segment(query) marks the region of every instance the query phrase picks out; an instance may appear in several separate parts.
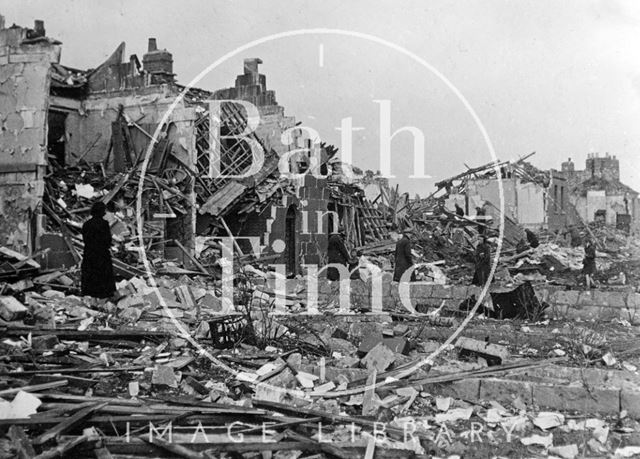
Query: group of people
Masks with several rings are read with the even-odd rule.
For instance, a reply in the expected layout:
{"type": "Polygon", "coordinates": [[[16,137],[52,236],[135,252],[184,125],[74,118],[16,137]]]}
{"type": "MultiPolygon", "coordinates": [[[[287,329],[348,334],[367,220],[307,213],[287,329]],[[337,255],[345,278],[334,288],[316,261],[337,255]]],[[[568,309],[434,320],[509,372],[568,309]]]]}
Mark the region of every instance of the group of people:
{"type": "MultiPolygon", "coordinates": [[[[341,265],[349,267],[351,274],[358,265],[358,260],[347,249],[343,236],[344,229],[341,227],[329,236],[327,259],[329,266],[327,270],[327,279],[331,281],[341,280],[340,271],[336,266],[341,265]]],[[[405,279],[405,274],[414,264],[412,250],[412,245],[410,237],[412,233],[409,229],[405,229],[397,240],[395,248],[393,282],[415,281],[415,272],[413,272],[405,279]]],[[[475,263],[475,268],[473,280],[474,285],[483,285],[488,281],[491,270],[491,246],[486,236],[482,236],[480,241],[476,247],[474,255],[475,263]]]]}
{"type": "MultiPolygon", "coordinates": [[[[110,298],[116,293],[115,279],[111,255],[112,236],[109,223],[105,218],[108,208],[102,201],[98,201],[91,207],[91,217],[82,227],[84,254],[81,267],[81,291],[83,295],[99,298],[110,298]]],[[[344,264],[350,272],[350,278],[359,278],[358,269],[360,265],[358,258],[361,254],[354,251],[348,252],[343,236],[344,228],[340,227],[328,238],[328,247],[327,260],[330,265],[327,269],[327,280],[336,281],[341,279],[340,270],[335,266],[344,264]]],[[[414,265],[410,238],[411,230],[405,229],[396,243],[394,261],[393,282],[415,281],[415,272],[412,272],[408,279],[404,279],[404,274],[414,265]]],[[[475,269],[472,284],[482,286],[489,280],[492,259],[491,246],[483,230],[480,234],[480,241],[474,250],[475,269]]],[[[583,272],[587,289],[595,285],[594,276],[596,272],[596,245],[592,238],[586,238],[584,246],[583,272]]],[[[526,236],[531,247],[538,247],[539,241],[531,231],[527,231],[526,236]]]]}
{"type": "MultiPolygon", "coordinates": [[[[347,266],[352,274],[350,278],[360,278],[357,274],[353,275],[354,271],[359,265],[358,259],[351,253],[347,250],[344,238],[344,228],[339,226],[339,229],[331,234],[328,241],[327,260],[329,266],[327,269],[327,279],[331,281],[336,281],[340,280],[340,269],[335,266],[340,265],[347,266]]],[[[411,250],[411,242],[409,236],[409,231],[404,231],[402,235],[397,241],[395,251],[395,259],[393,281],[400,282],[405,272],[413,266],[413,258],[411,250]]],[[[410,280],[415,280],[415,273],[411,273],[410,280]]],[[[356,257],[361,254],[355,253],[356,257]]]]}
{"type": "MultiPolygon", "coordinates": [[[[407,280],[402,277],[413,265],[412,245],[410,240],[411,230],[405,230],[397,241],[395,249],[393,282],[415,281],[415,272],[412,272],[407,280]]],[[[490,278],[492,259],[492,248],[488,238],[482,231],[479,243],[475,246],[474,257],[475,268],[472,283],[479,286],[485,285],[490,278]]],[[[343,228],[329,236],[328,255],[328,264],[348,266],[351,273],[359,263],[347,249],[343,237],[343,228]]],[[[586,238],[584,245],[585,255],[583,261],[583,272],[586,288],[593,288],[596,284],[594,277],[596,273],[596,246],[593,238],[586,238]]],[[[538,237],[529,229],[525,230],[527,246],[533,248],[539,247],[538,237]]],[[[340,272],[336,267],[330,266],[327,270],[327,279],[333,281],[340,280],[340,272]]]]}

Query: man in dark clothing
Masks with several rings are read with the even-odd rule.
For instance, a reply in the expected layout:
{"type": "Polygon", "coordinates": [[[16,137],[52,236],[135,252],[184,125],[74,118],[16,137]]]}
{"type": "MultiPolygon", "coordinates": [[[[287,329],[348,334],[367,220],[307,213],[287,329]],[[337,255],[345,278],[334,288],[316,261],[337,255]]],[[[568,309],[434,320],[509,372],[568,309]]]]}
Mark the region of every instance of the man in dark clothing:
{"type": "Polygon", "coordinates": [[[596,272],[596,247],[594,242],[591,238],[587,238],[585,242],[584,248],[585,254],[583,261],[583,273],[585,276],[586,288],[589,289],[595,286],[595,282],[593,278],[596,272]]]}
{"type": "Polygon", "coordinates": [[[537,248],[539,245],[539,240],[537,236],[534,232],[529,229],[525,229],[526,238],[528,243],[531,248],[537,248]]]}
{"type": "Polygon", "coordinates": [[[443,199],[439,199],[435,208],[434,209],[434,213],[436,216],[440,216],[446,213],[446,209],[445,202],[443,199]]]}
{"type": "Polygon", "coordinates": [[[568,232],[570,237],[570,241],[571,247],[578,247],[578,246],[582,245],[582,238],[579,230],[575,225],[571,225],[569,230],[568,232]]]}
{"type": "MultiPolygon", "coordinates": [[[[341,264],[346,266],[350,260],[350,256],[339,230],[339,231],[331,234],[328,241],[328,264],[341,264]]],[[[329,267],[327,270],[327,279],[333,281],[340,280],[340,273],[337,267],[329,267]]]]}
{"type": "Polygon", "coordinates": [[[478,232],[481,236],[485,233],[485,229],[486,221],[484,218],[486,215],[486,211],[484,207],[482,207],[478,206],[477,208],[476,206],[476,217],[479,224],[478,227],[478,232]]]}
{"type": "Polygon", "coordinates": [[[84,247],[84,254],[81,269],[81,285],[82,295],[100,298],[109,298],[116,292],[115,281],[110,251],[111,243],[111,232],[107,221],[103,218],[106,213],[106,205],[99,200],[92,207],[91,212],[92,218],[85,222],[82,228],[82,232],[84,247]]]}
{"type": "Polygon", "coordinates": [[[350,279],[355,280],[361,280],[360,273],[358,268],[359,264],[359,259],[363,252],[352,249],[350,256],[350,260],[348,264],[348,268],[350,272],[350,279]]]}
{"type": "Polygon", "coordinates": [[[462,217],[465,215],[464,210],[456,203],[455,202],[455,207],[456,215],[462,217]]]}
{"type": "MultiPolygon", "coordinates": [[[[401,239],[397,242],[395,250],[395,264],[393,280],[400,283],[402,276],[413,264],[411,249],[411,243],[407,231],[404,231],[401,239]]],[[[415,272],[413,272],[410,281],[415,281],[415,272]]]]}
{"type": "Polygon", "coordinates": [[[476,246],[475,253],[475,271],[472,284],[482,286],[487,282],[491,269],[491,249],[486,237],[483,237],[480,243],[476,246]]]}

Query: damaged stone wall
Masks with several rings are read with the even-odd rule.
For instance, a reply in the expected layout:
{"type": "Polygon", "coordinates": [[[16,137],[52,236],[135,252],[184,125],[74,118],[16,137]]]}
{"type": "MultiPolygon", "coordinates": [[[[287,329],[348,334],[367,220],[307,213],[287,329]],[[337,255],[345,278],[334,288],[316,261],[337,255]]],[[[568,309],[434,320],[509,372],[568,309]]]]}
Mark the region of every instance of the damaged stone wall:
{"type": "MultiPolygon", "coordinates": [[[[133,91],[122,91],[93,94],[83,101],[81,110],[69,113],[66,120],[67,141],[65,147],[67,158],[83,156],[88,163],[103,162],[109,157],[107,170],[113,170],[114,162],[113,150],[109,155],[112,132],[112,124],[117,118],[121,105],[126,119],[136,123],[129,123],[134,145],[135,154],[142,158],[158,125],[179,94],[178,89],[169,85],[157,85],[133,91]]],[[[172,145],[171,154],[195,171],[196,144],[195,121],[198,115],[195,107],[188,107],[182,100],[171,113],[160,135],[168,137],[172,145]]],[[[185,247],[193,248],[195,229],[195,206],[191,207],[186,215],[178,217],[181,221],[175,222],[166,221],[171,228],[171,236],[180,240],[185,247]]],[[[169,167],[157,173],[167,178],[170,174],[184,178],[184,172],[175,167],[169,167]]],[[[191,187],[191,202],[195,202],[192,185],[191,187]]]]}
{"type": "MultiPolygon", "coordinates": [[[[259,237],[263,248],[262,256],[281,255],[272,263],[281,264],[286,264],[288,250],[295,250],[297,273],[301,272],[302,264],[311,264],[323,266],[326,262],[329,226],[329,219],[326,213],[331,191],[326,185],[326,179],[317,178],[310,174],[306,174],[298,180],[297,195],[286,195],[281,204],[272,206],[262,213],[253,213],[249,215],[238,235],[242,237],[259,237]],[[288,247],[287,220],[287,213],[290,208],[295,209],[295,247],[288,247]],[[285,251],[277,250],[285,242],[285,251]]],[[[249,245],[241,241],[241,247],[249,251],[249,245]]]]}
{"type": "MultiPolygon", "coordinates": [[[[301,177],[296,196],[288,195],[284,197],[283,202],[279,205],[273,205],[261,214],[255,213],[250,214],[239,233],[243,237],[260,237],[260,243],[264,246],[262,256],[281,255],[272,263],[286,264],[288,250],[295,250],[297,273],[301,272],[302,264],[312,264],[321,266],[326,263],[328,237],[329,231],[329,219],[326,213],[330,195],[330,190],[326,185],[326,179],[318,178],[308,174],[301,177]],[[286,245],[289,240],[287,232],[287,211],[291,208],[295,209],[295,243],[293,248],[286,245]],[[285,242],[284,251],[277,250],[281,245],[285,242]]],[[[241,244],[244,250],[250,246],[241,244]]]]}
{"type": "Polygon", "coordinates": [[[267,89],[266,75],[259,73],[258,66],[263,62],[257,58],[244,59],[244,73],[237,76],[234,87],[222,89],[215,92],[212,98],[218,100],[243,100],[251,104],[258,109],[260,121],[254,133],[260,140],[267,151],[274,151],[281,157],[291,150],[304,148],[301,138],[305,137],[300,129],[292,129],[296,123],[295,118],[291,116],[284,116],[285,108],[277,103],[275,91],[267,89]],[[282,135],[287,131],[291,134],[283,143],[282,135]]]}
{"type": "Polygon", "coordinates": [[[606,225],[617,225],[617,214],[631,214],[631,229],[636,232],[640,230],[640,202],[636,192],[620,182],[620,164],[616,156],[607,154],[602,157],[597,153],[589,153],[585,162],[585,169],[576,171],[574,162],[569,157],[568,161],[562,163],[562,174],[565,178],[569,188],[574,190],[569,199],[576,210],[581,220],[592,223],[595,219],[595,210],[606,210],[606,225]],[[575,191],[583,182],[594,181],[600,188],[592,186],[588,188],[585,197],[584,192],[575,191]]]}
{"type": "Polygon", "coordinates": [[[258,108],[260,115],[260,122],[255,132],[258,137],[263,143],[266,149],[275,151],[280,157],[290,151],[297,148],[302,148],[297,146],[297,139],[300,135],[299,129],[292,132],[293,136],[293,140],[291,145],[287,145],[282,142],[282,134],[295,126],[295,117],[284,116],[284,107],[278,106],[263,106],[258,108]]]}
{"type": "MultiPolygon", "coordinates": [[[[79,156],[88,151],[84,158],[88,163],[104,161],[107,156],[111,139],[112,123],[117,119],[119,107],[123,105],[125,117],[139,125],[152,125],[156,127],[179,93],[167,86],[158,86],[139,91],[132,94],[122,93],[95,94],[83,101],[81,111],[69,113],[66,121],[67,141],[65,148],[67,157],[79,156]]],[[[188,164],[193,164],[195,156],[195,135],[193,126],[196,118],[195,108],[185,107],[184,103],[180,103],[170,115],[169,123],[173,123],[177,129],[177,144],[172,152],[188,164]]],[[[153,135],[153,130],[146,130],[141,136],[147,139],[144,145],[140,144],[137,149],[141,150],[148,145],[149,137],[153,135]]],[[[109,165],[113,166],[113,156],[111,156],[109,165]]]]}
{"type": "Polygon", "coordinates": [[[605,210],[605,214],[606,224],[615,226],[617,221],[617,214],[626,214],[627,212],[631,215],[632,225],[636,230],[640,223],[638,208],[638,199],[628,196],[625,204],[625,195],[607,195],[606,190],[589,190],[586,196],[572,196],[571,199],[581,218],[585,221],[590,223],[595,221],[595,213],[599,210],[605,210]]]}
{"type": "Polygon", "coordinates": [[[60,58],[60,44],[43,36],[34,37],[34,30],[18,27],[4,28],[0,16],[0,107],[2,115],[2,127],[0,134],[0,212],[3,217],[0,221],[0,244],[26,254],[32,250],[35,237],[34,216],[40,204],[44,190],[43,179],[47,162],[47,118],[51,63],[58,63],[60,58]]]}
{"type": "MultiPolygon", "coordinates": [[[[500,204],[500,195],[498,185],[498,181],[494,179],[477,179],[468,181],[467,190],[467,196],[469,200],[469,215],[476,215],[476,207],[481,205],[483,201],[489,201],[495,206],[499,208],[500,204]]],[[[515,186],[515,179],[502,179],[504,195],[504,203],[505,215],[513,219],[517,218],[517,204],[515,186]]]]}
{"type": "MultiPolygon", "coordinates": [[[[537,184],[529,182],[523,183],[517,178],[502,179],[505,215],[517,221],[520,225],[534,229],[538,229],[546,225],[545,192],[544,188],[537,184]]],[[[500,205],[500,193],[498,179],[476,179],[468,181],[467,196],[469,200],[469,214],[475,215],[475,208],[483,201],[489,201],[498,209],[500,205]]],[[[486,213],[493,216],[495,221],[499,220],[496,209],[489,208],[486,213]]]]}
{"type": "Polygon", "coordinates": [[[547,191],[546,208],[546,215],[548,228],[552,231],[562,230],[570,225],[579,223],[580,219],[575,209],[569,199],[569,185],[563,173],[551,169],[550,174],[551,180],[547,191]]]}

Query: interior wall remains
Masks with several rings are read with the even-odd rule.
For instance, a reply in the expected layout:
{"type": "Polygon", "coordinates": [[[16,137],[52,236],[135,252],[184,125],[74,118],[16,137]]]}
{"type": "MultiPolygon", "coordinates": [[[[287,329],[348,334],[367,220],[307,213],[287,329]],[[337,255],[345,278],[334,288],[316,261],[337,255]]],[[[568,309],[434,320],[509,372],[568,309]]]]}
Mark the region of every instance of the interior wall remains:
{"type": "Polygon", "coordinates": [[[546,224],[545,201],[545,189],[536,183],[530,182],[516,182],[515,188],[516,192],[517,212],[517,220],[520,225],[533,229],[539,229],[546,224]]]}
{"type": "MultiPolygon", "coordinates": [[[[112,132],[112,124],[117,118],[121,105],[126,119],[133,121],[140,127],[129,124],[136,156],[143,158],[157,128],[177,96],[177,92],[170,89],[167,85],[141,89],[133,93],[94,94],[84,101],[80,110],[69,113],[66,122],[67,139],[65,151],[68,158],[83,156],[88,163],[104,162],[109,157],[107,169],[113,171],[114,161],[114,153],[109,154],[112,132]]],[[[173,145],[171,154],[195,171],[196,144],[195,121],[197,117],[196,109],[181,102],[174,109],[169,116],[163,131],[169,136],[173,145]]],[[[188,248],[193,248],[195,231],[195,206],[191,206],[187,215],[179,217],[182,222],[166,222],[183,245],[188,248]]],[[[196,201],[192,185],[189,192],[192,203],[196,201]]],[[[168,168],[159,174],[172,172],[168,168]]]]}

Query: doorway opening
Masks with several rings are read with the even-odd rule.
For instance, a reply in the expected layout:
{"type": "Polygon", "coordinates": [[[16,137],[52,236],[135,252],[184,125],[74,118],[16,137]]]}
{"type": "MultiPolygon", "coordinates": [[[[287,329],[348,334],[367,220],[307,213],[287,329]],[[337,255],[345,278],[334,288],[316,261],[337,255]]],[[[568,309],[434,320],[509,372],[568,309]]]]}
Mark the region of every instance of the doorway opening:
{"type": "Polygon", "coordinates": [[[297,210],[295,205],[290,205],[287,210],[285,221],[285,229],[286,265],[287,277],[295,277],[297,272],[296,253],[296,219],[297,210]]]}
{"type": "Polygon", "coordinates": [[[49,110],[48,115],[48,127],[47,144],[48,160],[55,163],[60,167],[64,167],[66,164],[65,151],[66,131],[65,126],[67,115],[65,112],[53,110],[49,110]]]}

